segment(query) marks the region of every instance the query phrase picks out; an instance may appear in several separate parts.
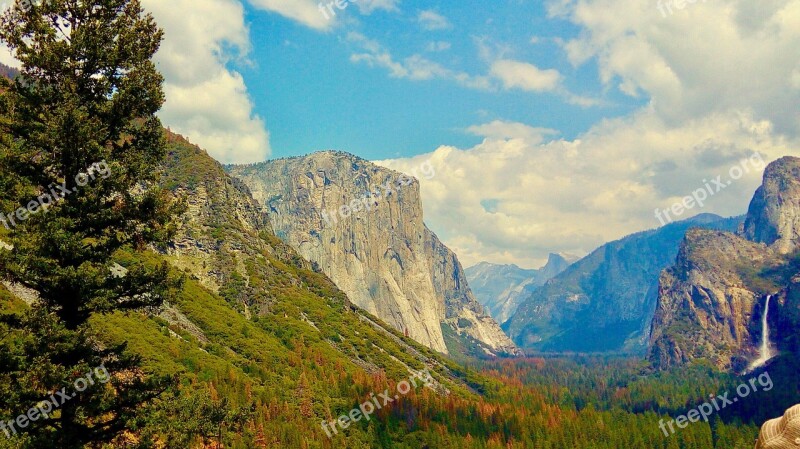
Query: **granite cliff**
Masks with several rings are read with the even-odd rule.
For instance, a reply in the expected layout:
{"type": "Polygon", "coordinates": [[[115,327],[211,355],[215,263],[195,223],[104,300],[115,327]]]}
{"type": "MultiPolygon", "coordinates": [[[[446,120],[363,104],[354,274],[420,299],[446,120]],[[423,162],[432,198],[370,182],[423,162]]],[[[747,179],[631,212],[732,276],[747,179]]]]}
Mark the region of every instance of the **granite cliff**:
{"type": "Polygon", "coordinates": [[[516,347],[478,302],[469,288],[465,274],[456,256],[424,225],[418,180],[376,165],[347,153],[327,151],[303,157],[276,160],[254,165],[228,167],[229,172],[247,185],[256,199],[268,209],[272,227],[277,235],[317,268],[331,278],[353,303],[380,318],[415,340],[442,353],[450,352],[449,346],[463,347],[464,343],[475,350],[495,354],[517,352],[516,347]]]}
{"type": "Polygon", "coordinates": [[[742,231],[737,234],[693,229],[686,235],[674,265],[663,272],[659,282],[657,308],[652,325],[650,340],[650,359],[659,369],[684,364],[697,359],[706,359],[722,370],[745,371],[758,357],[763,333],[762,324],[768,296],[774,306],[769,311],[766,322],[775,341],[767,342],[778,350],[797,351],[798,301],[797,290],[800,261],[798,257],[798,234],[800,230],[800,158],[785,157],[769,165],[765,171],[763,184],[753,197],[742,231]]]}

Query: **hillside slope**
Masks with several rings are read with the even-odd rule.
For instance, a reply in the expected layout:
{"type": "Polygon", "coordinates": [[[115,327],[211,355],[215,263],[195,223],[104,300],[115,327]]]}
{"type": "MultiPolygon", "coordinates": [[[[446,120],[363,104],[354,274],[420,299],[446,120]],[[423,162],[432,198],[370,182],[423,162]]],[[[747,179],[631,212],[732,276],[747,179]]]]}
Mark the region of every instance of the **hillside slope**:
{"type": "MultiPolygon", "coordinates": [[[[180,394],[157,403],[147,424],[125,437],[135,441],[152,434],[162,441],[190,434],[186,427],[204,412],[196,408],[206,397],[218,403],[221,397],[229,407],[243,406],[253,411],[243,431],[223,431],[224,447],[242,449],[258,447],[319,448],[330,438],[320,424],[324,419],[329,423],[370,397],[370,392],[382,392],[427,370],[432,376],[428,389],[420,382],[390,410],[368,423],[350,426],[345,437],[332,438],[325,448],[375,447],[378,435],[398,441],[413,435],[423,441],[433,441],[427,430],[410,423],[408,428],[399,417],[408,410],[445,410],[449,404],[478,401],[477,391],[487,390],[486,382],[408,338],[375,317],[354,306],[335,285],[271,233],[267,216],[242,184],[224,174],[223,168],[203,151],[178,136],[169,133],[169,158],[164,169],[163,184],[190,203],[187,212],[179,219],[178,234],[166,254],[151,253],[145,263],[157,263],[165,259],[174,264],[173,276],[185,276],[186,282],[175,301],[147,314],[117,314],[94,318],[91,325],[106,344],[127,342],[129,350],[141,356],[146,373],[177,376],[181,385],[180,394]]],[[[3,312],[19,313],[27,307],[0,284],[0,302],[3,312]]],[[[450,427],[448,440],[468,446],[465,433],[450,427]]],[[[118,263],[125,267],[134,262],[125,252],[118,254],[118,263]]],[[[170,447],[205,447],[197,441],[188,446],[179,445],[170,447]]],[[[439,418],[424,418],[428,424],[439,418]]]]}

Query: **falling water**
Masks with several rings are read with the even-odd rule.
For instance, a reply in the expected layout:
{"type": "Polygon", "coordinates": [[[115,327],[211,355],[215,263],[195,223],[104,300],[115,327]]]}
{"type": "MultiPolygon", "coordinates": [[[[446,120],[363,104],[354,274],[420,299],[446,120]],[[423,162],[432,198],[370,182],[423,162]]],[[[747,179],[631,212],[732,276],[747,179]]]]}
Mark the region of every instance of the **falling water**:
{"type": "Polygon", "coordinates": [[[759,357],[751,363],[749,370],[753,370],[764,365],[768,361],[774,357],[774,353],[770,343],[770,334],[768,322],[768,318],[771,295],[768,295],[766,299],[765,307],[762,319],[762,339],[759,351],[759,357]]]}

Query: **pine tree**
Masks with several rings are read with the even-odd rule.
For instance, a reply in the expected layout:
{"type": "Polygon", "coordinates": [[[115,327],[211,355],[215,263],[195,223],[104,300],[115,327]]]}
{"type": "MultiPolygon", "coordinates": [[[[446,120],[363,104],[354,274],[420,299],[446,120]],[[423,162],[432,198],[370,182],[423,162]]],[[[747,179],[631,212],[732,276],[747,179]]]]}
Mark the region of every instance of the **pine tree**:
{"type": "Polygon", "coordinates": [[[150,15],[143,12],[139,0],[18,0],[0,18],[0,39],[23,65],[15,80],[0,80],[0,212],[0,238],[11,246],[0,250],[0,277],[36,290],[41,297],[24,316],[5,316],[2,321],[8,336],[0,349],[8,354],[0,360],[0,383],[9,390],[0,400],[0,411],[15,417],[66,386],[68,394],[88,372],[102,368],[108,373],[108,383],[97,382],[33,422],[15,429],[26,447],[77,448],[112,440],[136,417],[136,409],[163,390],[163,381],[144,377],[136,359],[125,354],[124,346],[107,347],[93,334],[88,321],[92,316],[159,306],[176,284],[170,280],[167,264],[144,263],[147,245],[164,243],[172,232],[171,219],[181,209],[155,186],[159,165],[166,154],[161,123],[155,115],[163,103],[162,78],[151,60],[162,40],[162,33],[150,15]],[[132,255],[122,269],[113,262],[121,251],[132,255]]]}

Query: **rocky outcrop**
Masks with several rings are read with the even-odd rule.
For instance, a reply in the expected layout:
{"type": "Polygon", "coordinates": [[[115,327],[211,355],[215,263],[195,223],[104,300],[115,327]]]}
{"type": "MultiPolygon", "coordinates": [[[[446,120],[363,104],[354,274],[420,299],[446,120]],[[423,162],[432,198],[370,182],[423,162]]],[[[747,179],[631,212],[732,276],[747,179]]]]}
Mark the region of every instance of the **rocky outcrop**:
{"type": "Polygon", "coordinates": [[[664,271],[660,279],[657,310],[653,320],[650,341],[650,359],[657,368],[665,368],[703,359],[710,361],[720,369],[740,372],[748,368],[750,361],[757,359],[767,295],[778,306],[770,310],[766,323],[772,335],[776,335],[778,350],[791,349],[798,344],[795,335],[798,324],[798,276],[800,261],[797,256],[800,202],[800,158],[785,157],[769,165],[765,171],[763,183],[752,199],[742,232],[738,235],[728,232],[690,231],[686,236],[674,266],[664,271]]]}
{"type": "Polygon", "coordinates": [[[256,199],[268,208],[272,225],[277,235],[332,279],[353,303],[375,315],[422,344],[444,353],[448,352],[442,325],[451,326],[459,335],[476,340],[491,353],[514,353],[516,348],[495,322],[485,314],[469,288],[462,268],[456,257],[424,224],[417,180],[342,152],[322,152],[306,157],[282,159],[254,165],[229,167],[229,172],[247,185],[256,199]]]}
{"type": "Polygon", "coordinates": [[[248,318],[266,313],[275,299],[271,283],[282,284],[288,282],[296,285],[301,283],[268,261],[272,258],[305,268],[311,268],[311,264],[298,257],[295,252],[276,237],[271,228],[267,212],[252,196],[244,183],[227,175],[222,165],[215,161],[203,150],[178,135],[167,132],[169,153],[163,172],[162,185],[186,201],[187,209],[176,221],[176,232],[171,243],[163,252],[172,264],[196,278],[203,286],[225,298],[237,310],[248,318]],[[250,282],[253,275],[260,281],[250,282]]]}
{"type": "Polygon", "coordinates": [[[222,255],[224,259],[233,260],[256,255],[252,247],[246,252],[242,241],[257,242],[251,235],[263,231],[269,232],[269,220],[263,209],[250,195],[244,184],[227,176],[222,166],[209,158],[206,152],[176,134],[168,133],[167,138],[171,148],[164,172],[164,186],[174,191],[176,195],[186,200],[187,210],[177,221],[177,232],[167,252],[172,263],[182,269],[192,272],[207,289],[217,292],[232,274],[230,263],[219,263],[222,255]],[[238,238],[225,238],[234,235],[238,238]]]}
{"type": "Polygon", "coordinates": [[[655,312],[658,293],[658,280],[660,272],[674,262],[680,243],[689,228],[696,227],[730,230],[736,230],[742,222],[741,217],[726,219],[710,214],[704,214],[680,222],[676,222],[655,230],[638,233],[604,245],[574,264],[539,288],[530,292],[515,314],[503,327],[518,345],[546,352],[581,352],[646,354],[651,321],[655,312]]]}
{"type": "Polygon", "coordinates": [[[756,307],[763,296],[747,277],[745,261],[753,266],[764,266],[776,263],[776,259],[765,245],[748,241],[731,233],[695,229],[688,232],[674,266],[664,271],[660,278],[657,310],[653,320],[651,339],[651,357],[661,369],[684,364],[702,357],[722,369],[743,369],[748,358],[754,358],[760,327],[755,326],[756,307]]]}
{"type": "Polygon", "coordinates": [[[482,262],[465,270],[470,285],[479,302],[486,307],[492,317],[500,323],[507,321],[516,311],[519,305],[526,296],[552,278],[564,271],[575,259],[570,260],[559,254],[550,254],[546,265],[539,269],[527,270],[514,265],[499,265],[486,262],[482,262]]]}
{"type": "Polygon", "coordinates": [[[787,254],[795,250],[800,244],[800,159],[792,157],[785,157],[768,166],[765,171],[763,184],[756,192],[751,202],[744,230],[744,237],[752,241],[764,243],[773,247],[782,254],[787,254]]]}

